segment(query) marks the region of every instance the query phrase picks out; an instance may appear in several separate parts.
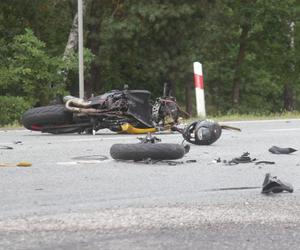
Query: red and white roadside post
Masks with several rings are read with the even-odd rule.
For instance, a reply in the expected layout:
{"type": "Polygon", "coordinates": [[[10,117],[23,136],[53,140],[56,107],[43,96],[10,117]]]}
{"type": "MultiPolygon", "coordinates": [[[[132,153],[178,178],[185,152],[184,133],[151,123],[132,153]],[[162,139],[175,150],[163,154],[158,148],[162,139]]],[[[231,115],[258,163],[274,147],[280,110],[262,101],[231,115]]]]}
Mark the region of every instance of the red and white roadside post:
{"type": "Polygon", "coordinates": [[[205,100],[204,92],[203,73],[202,68],[202,64],[198,62],[194,62],[193,64],[194,72],[194,83],[195,87],[196,101],[197,115],[202,117],[206,117],[205,100]]]}

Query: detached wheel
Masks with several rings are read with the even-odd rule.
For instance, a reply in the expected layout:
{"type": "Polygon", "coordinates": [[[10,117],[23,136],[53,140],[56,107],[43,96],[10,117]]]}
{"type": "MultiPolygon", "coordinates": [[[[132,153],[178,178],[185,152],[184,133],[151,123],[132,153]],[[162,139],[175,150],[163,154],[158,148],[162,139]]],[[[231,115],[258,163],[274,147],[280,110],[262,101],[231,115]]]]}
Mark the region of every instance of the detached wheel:
{"type": "Polygon", "coordinates": [[[118,160],[131,160],[138,161],[150,158],[154,160],[171,160],[178,159],[182,158],[185,154],[185,147],[179,144],[167,143],[159,143],[155,144],[149,143],[136,143],[134,144],[115,144],[111,147],[110,152],[112,158],[118,160]]]}
{"type": "Polygon", "coordinates": [[[46,106],[34,108],[28,110],[23,114],[22,118],[22,122],[25,128],[32,130],[40,131],[44,125],[55,125],[70,124],[72,121],[73,116],[71,112],[67,112],[64,105],[53,105],[49,106],[46,106]]]}

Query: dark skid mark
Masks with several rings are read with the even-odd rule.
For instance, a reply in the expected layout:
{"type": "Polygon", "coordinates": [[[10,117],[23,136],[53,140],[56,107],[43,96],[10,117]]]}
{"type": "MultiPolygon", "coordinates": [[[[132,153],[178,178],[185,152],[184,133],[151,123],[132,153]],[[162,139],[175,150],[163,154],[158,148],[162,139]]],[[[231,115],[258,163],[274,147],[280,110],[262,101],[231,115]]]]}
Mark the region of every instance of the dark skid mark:
{"type": "Polygon", "coordinates": [[[206,191],[222,191],[237,190],[241,190],[256,189],[261,189],[261,187],[256,186],[254,187],[233,187],[223,188],[209,189],[203,190],[206,191]]]}
{"type": "Polygon", "coordinates": [[[0,146],[0,149],[12,150],[13,148],[14,147],[6,146],[0,146]]]}

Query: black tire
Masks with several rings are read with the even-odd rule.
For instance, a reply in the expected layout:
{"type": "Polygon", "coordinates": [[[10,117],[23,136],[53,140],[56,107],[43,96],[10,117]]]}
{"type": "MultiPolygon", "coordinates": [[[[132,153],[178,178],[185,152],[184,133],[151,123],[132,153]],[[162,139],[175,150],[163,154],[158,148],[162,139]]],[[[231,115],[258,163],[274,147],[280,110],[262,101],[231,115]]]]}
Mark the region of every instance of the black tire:
{"type": "Polygon", "coordinates": [[[64,105],[52,105],[50,106],[46,106],[34,108],[28,110],[23,114],[22,118],[22,122],[25,128],[29,129],[30,130],[36,130],[40,131],[39,127],[41,127],[47,125],[57,125],[68,124],[72,123],[72,118],[73,116],[71,112],[67,112],[64,105]]]}
{"type": "Polygon", "coordinates": [[[111,146],[110,153],[112,158],[118,160],[131,160],[138,161],[147,159],[158,160],[170,160],[179,159],[183,157],[185,153],[185,147],[179,144],[167,143],[136,143],[134,144],[115,144],[111,146]]]}

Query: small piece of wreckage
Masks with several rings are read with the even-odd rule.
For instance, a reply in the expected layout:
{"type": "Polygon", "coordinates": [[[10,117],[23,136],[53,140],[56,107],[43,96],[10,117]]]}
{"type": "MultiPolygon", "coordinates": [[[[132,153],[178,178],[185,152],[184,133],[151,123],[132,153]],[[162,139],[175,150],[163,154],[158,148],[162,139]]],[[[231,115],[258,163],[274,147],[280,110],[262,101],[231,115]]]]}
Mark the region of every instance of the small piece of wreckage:
{"type": "Polygon", "coordinates": [[[278,193],[285,191],[292,193],[293,191],[294,190],[292,185],[286,182],[283,182],[276,177],[277,176],[271,176],[270,172],[265,175],[265,178],[263,183],[262,192],[263,194],[278,193]]]}
{"type": "Polygon", "coordinates": [[[274,154],[289,154],[297,151],[296,149],[288,147],[287,148],[283,148],[275,146],[273,146],[269,149],[269,153],[270,152],[274,154]]]}

